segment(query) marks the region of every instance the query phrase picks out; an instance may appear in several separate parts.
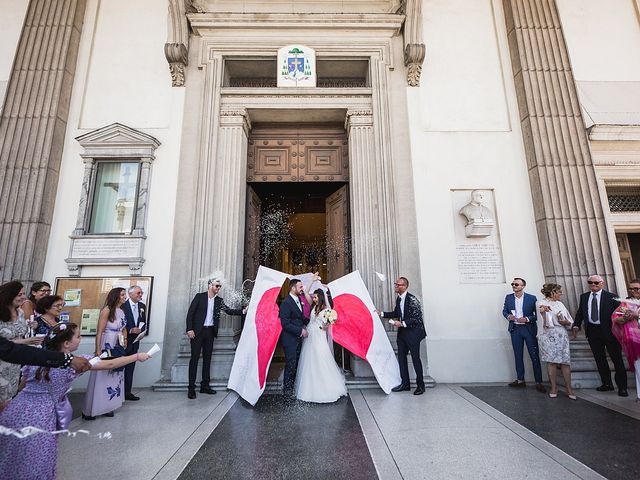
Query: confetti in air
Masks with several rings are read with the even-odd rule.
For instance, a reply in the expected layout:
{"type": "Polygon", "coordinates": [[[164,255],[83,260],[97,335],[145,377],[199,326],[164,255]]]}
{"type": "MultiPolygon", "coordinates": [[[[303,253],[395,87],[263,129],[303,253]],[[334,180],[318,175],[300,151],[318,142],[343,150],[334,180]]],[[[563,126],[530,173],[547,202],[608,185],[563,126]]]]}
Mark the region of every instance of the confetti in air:
{"type": "Polygon", "coordinates": [[[112,434],[109,432],[101,432],[94,434],[86,430],[80,430],[72,431],[65,429],[61,430],[49,431],[31,426],[24,427],[18,430],[11,429],[0,425],[0,435],[9,435],[14,436],[20,439],[23,439],[36,434],[42,433],[52,435],[61,435],[74,438],[80,435],[94,436],[100,439],[112,439],[112,434]]]}

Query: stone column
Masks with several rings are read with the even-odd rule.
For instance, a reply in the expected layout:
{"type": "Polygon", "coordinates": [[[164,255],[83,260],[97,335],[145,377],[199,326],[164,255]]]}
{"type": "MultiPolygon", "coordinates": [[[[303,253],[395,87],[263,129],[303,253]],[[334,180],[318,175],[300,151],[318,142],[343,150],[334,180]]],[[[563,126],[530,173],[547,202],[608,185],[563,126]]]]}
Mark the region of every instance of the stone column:
{"type": "Polygon", "coordinates": [[[536,224],[542,259],[545,281],[558,283],[564,286],[569,310],[576,311],[578,295],[586,289],[585,280],[589,274],[600,274],[611,288],[615,283],[610,244],[608,240],[595,172],[589,150],[587,134],[583,121],[570,62],[555,0],[503,0],[508,37],[533,201],[536,224]]]}
{"type": "MultiPolygon", "coordinates": [[[[243,280],[242,276],[243,268],[244,223],[238,219],[245,219],[246,197],[246,172],[248,137],[250,123],[245,109],[223,110],[220,113],[215,165],[215,173],[212,180],[213,190],[209,197],[211,218],[206,232],[203,254],[207,259],[206,264],[210,265],[211,272],[221,271],[223,275],[223,288],[221,294],[229,306],[237,308],[240,304],[240,291],[243,280]]],[[[235,352],[235,339],[241,332],[241,319],[238,315],[232,317],[222,313],[218,336],[215,341],[211,370],[213,378],[228,379],[235,352]]]]}
{"type": "Polygon", "coordinates": [[[4,282],[13,279],[29,282],[40,280],[42,276],[54,206],[77,55],[85,8],[85,0],[52,0],[44,1],[30,0],[7,90],[0,126],[0,256],[2,260],[0,280],[4,282]]]}

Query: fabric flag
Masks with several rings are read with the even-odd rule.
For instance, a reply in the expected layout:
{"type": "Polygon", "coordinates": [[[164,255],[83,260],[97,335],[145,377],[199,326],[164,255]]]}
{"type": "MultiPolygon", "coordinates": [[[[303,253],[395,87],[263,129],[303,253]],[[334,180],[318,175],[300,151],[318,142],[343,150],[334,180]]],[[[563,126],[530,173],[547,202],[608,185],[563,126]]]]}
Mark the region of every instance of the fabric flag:
{"type": "Polygon", "coordinates": [[[401,380],[398,363],[393,349],[381,322],[375,311],[373,302],[359,272],[356,271],[327,284],[332,295],[335,309],[338,314],[338,319],[331,327],[334,341],[338,343],[356,355],[366,360],[370,365],[379,384],[385,393],[389,394],[392,388],[400,384],[401,380]]]}
{"type": "Polygon", "coordinates": [[[255,405],[265,389],[267,373],[282,329],[279,317],[279,309],[276,301],[283,284],[289,276],[284,273],[261,266],[258,270],[248,309],[246,315],[244,327],[237,347],[228,383],[228,388],[234,390],[251,405],[255,405]]]}

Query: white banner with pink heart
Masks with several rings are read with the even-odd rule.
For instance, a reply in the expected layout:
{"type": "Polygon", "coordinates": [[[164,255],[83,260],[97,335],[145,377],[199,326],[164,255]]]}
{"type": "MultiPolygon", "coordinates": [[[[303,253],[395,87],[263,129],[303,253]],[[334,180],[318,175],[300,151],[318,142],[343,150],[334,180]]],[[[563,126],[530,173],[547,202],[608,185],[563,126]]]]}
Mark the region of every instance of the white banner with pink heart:
{"type": "MultiPolygon", "coordinates": [[[[279,309],[276,301],[285,281],[293,276],[260,265],[256,278],[243,329],[236,352],[229,379],[228,388],[235,391],[250,404],[255,405],[265,389],[267,373],[282,329],[278,315],[279,309]]],[[[372,300],[358,270],[328,284],[339,320],[331,327],[333,340],[369,363],[379,384],[385,393],[389,394],[392,388],[401,383],[399,368],[394,351],[380,320],[376,314],[372,300]]]]}

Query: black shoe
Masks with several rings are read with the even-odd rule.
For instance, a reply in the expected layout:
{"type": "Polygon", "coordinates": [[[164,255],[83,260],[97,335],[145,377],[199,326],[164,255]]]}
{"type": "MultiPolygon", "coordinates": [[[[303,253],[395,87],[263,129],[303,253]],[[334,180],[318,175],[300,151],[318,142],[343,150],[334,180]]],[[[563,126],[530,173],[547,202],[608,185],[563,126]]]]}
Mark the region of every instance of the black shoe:
{"type": "Polygon", "coordinates": [[[515,380],[515,381],[508,384],[509,387],[513,387],[518,388],[526,387],[526,382],[524,381],[515,380]]]}
{"type": "Polygon", "coordinates": [[[539,392],[542,393],[546,393],[546,389],[544,385],[540,383],[538,383],[535,385],[535,389],[539,392]]]}
{"type": "Polygon", "coordinates": [[[91,421],[96,419],[96,417],[94,416],[88,416],[83,413],[82,414],[82,419],[91,421]]]}
{"type": "Polygon", "coordinates": [[[413,393],[413,395],[421,395],[425,393],[425,388],[423,387],[417,387],[413,393]]]}
{"type": "Polygon", "coordinates": [[[619,389],[618,394],[621,397],[628,397],[628,393],[626,389],[619,389]]]}
{"type": "Polygon", "coordinates": [[[196,398],[196,394],[195,390],[190,390],[192,389],[188,390],[188,398],[190,399],[194,399],[196,398]]]}
{"type": "Polygon", "coordinates": [[[611,385],[606,385],[604,384],[599,387],[596,388],[596,390],[600,392],[613,391],[614,389],[615,388],[611,385]]]}
{"type": "Polygon", "coordinates": [[[125,393],[125,400],[130,401],[137,401],[141,398],[131,393],[127,393],[126,395],[125,393]]]}
{"type": "Polygon", "coordinates": [[[114,417],[114,412],[112,411],[107,413],[106,413],[102,416],[107,417],[114,417]]]}
{"type": "Polygon", "coordinates": [[[392,389],[393,392],[410,391],[410,386],[408,385],[403,385],[401,384],[393,388],[392,389]]]}
{"type": "Polygon", "coordinates": [[[207,394],[216,394],[216,391],[212,389],[209,387],[205,388],[201,388],[200,390],[200,393],[207,394]]]}

